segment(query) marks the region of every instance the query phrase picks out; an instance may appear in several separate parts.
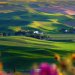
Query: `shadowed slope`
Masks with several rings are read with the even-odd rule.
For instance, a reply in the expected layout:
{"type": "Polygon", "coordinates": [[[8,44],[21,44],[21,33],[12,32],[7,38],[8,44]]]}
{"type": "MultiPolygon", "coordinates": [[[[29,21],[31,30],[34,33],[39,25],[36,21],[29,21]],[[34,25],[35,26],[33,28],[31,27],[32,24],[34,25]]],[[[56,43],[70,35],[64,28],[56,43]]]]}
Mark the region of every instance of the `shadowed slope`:
{"type": "Polygon", "coordinates": [[[54,60],[54,56],[53,58],[54,54],[55,54],[59,53],[61,56],[65,56],[62,54],[67,54],[73,52],[73,51],[75,48],[74,46],[75,44],[74,42],[62,42],[48,41],[40,40],[27,37],[22,37],[16,36],[18,37],[12,36],[14,37],[0,37],[0,50],[2,55],[2,59],[5,64],[5,66],[7,66],[9,70],[9,68],[13,69],[14,65],[15,65],[18,70],[18,66],[19,67],[20,67],[19,69],[26,69],[30,68],[30,65],[35,62],[39,62],[38,63],[45,61],[44,62],[46,61],[51,63],[52,62],[57,62],[54,60]],[[22,65],[23,64],[25,65],[22,65]]]}

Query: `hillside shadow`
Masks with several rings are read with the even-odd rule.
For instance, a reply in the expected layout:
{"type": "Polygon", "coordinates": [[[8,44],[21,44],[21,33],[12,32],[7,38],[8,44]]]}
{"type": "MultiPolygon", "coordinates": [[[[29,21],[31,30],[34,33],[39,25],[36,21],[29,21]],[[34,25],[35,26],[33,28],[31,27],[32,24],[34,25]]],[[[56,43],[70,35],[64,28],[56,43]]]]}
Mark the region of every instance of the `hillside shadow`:
{"type": "MultiPolygon", "coordinates": [[[[37,48],[22,47],[16,46],[17,47],[13,46],[8,46],[0,45],[1,58],[4,64],[4,68],[7,70],[13,70],[14,68],[14,67],[18,70],[25,70],[30,69],[31,65],[34,63],[48,62],[51,63],[56,63],[56,60],[52,57],[54,57],[54,54],[50,52],[50,53],[46,50],[40,50],[37,48]],[[34,54],[38,54],[39,56],[39,54],[47,56],[51,56],[48,58],[43,57],[37,58],[36,57],[36,56],[32,58],[30,57],[32,56],[27,56],[26,52],[27,53],[30,53],[34,55],[34,54]],[[16,51],[16,52],[20,51],[20,53],[15,53],[15,49],[16,51]]],[[[63,56],[69,53],[71,53],[71,51],[62,50],[64,51],[59,50],[55,50],[51,49],[52,52],[60,54],[62,56],[63,54],[63,56]]]]}
{"type": "Polygon", "coordinates": [[[66,53],[65,54],[75,52],[73,51],[62,50],[50,49],[42,49],[31,47],[26,47],[14,46],[10,46],[0,45],[0,51],[2,52],[6,52],[10,53],[14,54],[12,53],[17,54],[15,53],[20,51],[21,52],[23,53],[18,53],[21,55],[26,52],[29,53],[36,54],[49,55],[47,56],[53,55],[55,54],[51,54],[54,53],[62,54],[66,53]],[[12,52],[11,53],[11,51],[12,51],[12,52]],[[15,51],[16,51],[17,52],[15,52],[15,51]],[[51,52],[52,52],[52,53],[51,53],[51,52]]]}
{"type": "MultiPolygon", "coordinates": [[[[55,21],[55,19],[60,23],[62,24],[55,24],[51,25],[53,26],[57,29],[59,29],[63,27],[68,27],[63,24],[64,21],[67,21],[71,18],[69,18],[64,15],[54,15],[56,14],[52,15],[47,15],[35,13],[32,13],[26,10],[27,11],[17,11],[9,13],[0,13],[0,23],[1,27],[0,25],[0,31],[8,31],[9,33],[9,30],[8,30],[11,25],[12,27],[15,26],[19,26],[23,29],[24,29],[28,30],[26,29],[31,30],[44,30],[39,28],[34,28],[27,26],[33,23],[34,21],[47,22],[52,22],[50,20],[54,19],[55,21]]],[[[55,29],[55,31],[53,30],[51,31],[43,29],[49,33],[50,32],[51,33],[55,33],[56,32],[57,33],[55,29]]]]}
{"type": "Polygon", "coordinates": [[[50,21],[47,19],[51,18],[47,15],[46,15],[35,13],[31,13],[27,11],[15,11],[17,12],[5,13],[0,13],[0,21],[1,19],[6,20],[15,20],[13,19],[17,20],[15,19],[19,20],[17,19],[20,18],[20,20],[25,20],[28,21],[26,20],[31,21],[33,20],[34,22],[34,20],[39,21],[50,21]],[[16,18],[17,17],[19,18],[16,18]]]}
{"type": "Polygon", "coordinates": [[[46,21],[44,22],[49,21],[49,19],[48,21],[49,17],[44,15],[34,14],[36,13],[32,14],[34,13],[30,13],[26,11],[15,11],[17,12],[5,13],[0,13],[0,26],[1,24],[0,28],[1,30],[5,30],[8,29],[9,26],[25,26],[30,24],[35,21],[46,21]]]}

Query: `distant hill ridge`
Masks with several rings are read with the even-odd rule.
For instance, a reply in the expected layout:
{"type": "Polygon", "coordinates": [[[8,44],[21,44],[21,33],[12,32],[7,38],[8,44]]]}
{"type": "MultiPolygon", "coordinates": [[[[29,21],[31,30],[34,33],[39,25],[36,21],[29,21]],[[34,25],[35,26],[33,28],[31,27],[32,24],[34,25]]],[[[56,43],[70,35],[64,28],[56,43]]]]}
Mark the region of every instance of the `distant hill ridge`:
{"type": "Polygon", "coordinates": [[[65,4],[64,6],[62,1],[62,3],[58,2],[54,3],[48,3],[42,2],[42,5],[40,1],[36,2],[27,3],[20,1],[22,2],[18,2],[14,1],[13,4],[11,1],[9,4],[5,4],[4,6],[4,4],[0,5],[0,31],[7,32],[5,31],[9,31],[9,29],[14,30],[23,30],[21,29],[26,30],[26,29],[31,30],[40,30],[44,32],[51,33],[59,33],[58,31],[62,28],[66,28],[66,29],[70,28],[75,27],[75,18],[74,14],[75,12],[74,12],[70,10],[75,10],[75,8],[74,8],[75,6],[71,6],[70,5],[70,4],[66,5],[66,1],[64,4],[65,4]],[[68,7],[67,7],[68,5],[70,6],[68,7]],[[56,5],[59,4],[58,6],[56,5]]]}
{"type": "Polygon", "coordinates": [[[50,14],[42,12],[37,12],[33,13],[28,11],[14,11],[16,12],[6,13],[1,13],[0,16],[0,31],[2,32],[6,32],[10,31],[10,29],[15,31],[22,30],[40,30],[47,33],[60,33],[59,30],[63,28],[67,28],[66,29],[70,28],[75,27],[74,23],[75,25],[75,17],[74,16],[66,15],[59,13],[54,14],[50,14]]]}

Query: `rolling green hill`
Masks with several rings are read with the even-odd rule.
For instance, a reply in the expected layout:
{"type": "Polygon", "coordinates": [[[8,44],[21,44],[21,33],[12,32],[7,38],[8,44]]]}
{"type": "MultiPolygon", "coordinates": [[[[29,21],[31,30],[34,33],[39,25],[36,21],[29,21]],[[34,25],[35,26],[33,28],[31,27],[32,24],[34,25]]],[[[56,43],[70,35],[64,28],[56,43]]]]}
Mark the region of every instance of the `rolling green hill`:
{"type": "MultiPolygon", "coordinates": [[[[62,57],[64,57],[73,52],[75,52],[75,36],[74,34],[68,35],[60,34],[63,33],[58,30],[65,28],[66,29],[74,28],[75,27],[74,22],[75,24],[75,17],[74,15],[70,15],[58,13],[47,13],[38,11],[31,7],[27,4],[23,5],[18,3],[12,4],[13,3],[4,6],[8,6],[0,9],[2,11],[3,8],[3,10],[2,14],[0,11],[0,33],[5,32],[5,33],[12,32],[17,32],[23,30],[29,30],[33,31],[34,30],[38,30],[45,33],[49,33],[45,36],[50,35],[53,40],[56,39],[56,41],[50,41],[37,39],[29,37],[21,36],[4,36],[0,36],[0,56],[1,54],[0,58],[4,64],[4,68],[7,70],[13,69],[14,67],[15,66],[17,70],[21,69],[22,70],[26,69],[24,70],[30,69],[32,64],[35,63],[47,62],[51,63],[55,63],[59,64],[58,63],[54,58],[54,55],[57,54],[58,54],[62,57]],[[7,9],[8,9],[13,10],[11,12],[8,10],[8,12],[4,11],[7,9]],[[12,7],[12,8],[10,7],[11,5],[12,7]],[[67,40],[67,41],[65,41],[63,40],[67,40]],[[68,40],[72,40],[70,41],[68,41],[68,40]],[[61,39],[62,37],[62,41],[61,39]],[[18,10],[15,10],[16,9],[18,10]]],[[[57,4],[59,4],[58,1],[57,4]]]]}
{"type": "MultiPolygon", "coordinates": [[[[50,14],[42,12],[36,12],[34,13],[26,11],[16,11],[18,12],[4,13],[0,14],[0,31],[3,32],[9,32],[11,30],[15,31],[24,30],[38,30],[48,33],[62,33],[58,31],[61,29],[64,28],[68,29],[73,27],[71,22],[74,21],[75,17],[74,16],[66,15],[58,13],[54,14],[50,14]],[[67,22],[67,21],[69,21],[68,25],[67,22]]],[[[33,11],[32,9],[31,11],[33,11]]],[[[30,11],[30,8],[29,9],[30,11]]]]}
{"type": "MultiPolygon", "coordinates": [[[[64,10],[66,8],[66,4],[68,5],[70,5],[68,4],[73,2],[68,2],[66,1],[65,3],[64,0],[62,4],[59,0],[58,2],[54,1],[55,3],[55,4],[51,2],[49,3],[53,5],[49,6],[51,5],[47,6],[49,4],[44,2],[41,3],[45,5],[43,6],[40,5],[41,2],[38,0],[38,2],[27,3],[23,2],[19,2],[15,1],[17,2],[13,1],[15,2],[9,2],[8,4],[0,5],[3,7],[0,7],[0,11],[3,11],[5,11],[1,13],[1,12],[0,13],[0,32],[8,32],[12,31],[27,30],[38,30],[42,31],[46,33],[63,33],[59,31],[59,30],[63,28],[67,29],[75,27],[75,16],[73,15],[62,14],[63,11],[61,9],[61,5],[63,5],[64,2],[64,4],[64,8],[63,6],[64,10]],[[59,4],[60,9],[58,14],[55,10],[57,10],[57,7],[54,6],[57,6],[59,3],[61,3],[60,6],[59,4]],[[45,13],[45,11],[47,11],[48,10],[53,11],[57,13],[45,13]],[[45,8],[46,6],[47,10],[43,10],[46,8],[43,9],[44,6],[45,8]],[[42,10],[43,12],[41,12],[42,10]],[[53,6],[55,7],[52,7],[53,6]]],[[[74,4],[70,4],[72,5],[74,4]]]]}
{"type": "Polygon", "coordinates": [[[58,53],[58,55],[59,53],[61,57],[65,55],[66,53],[66,55],[72,52],[74,52],[75,48],[75,42],[62,42],[48,41],[40,40],[28,37],[20,36],[22,37],[18,36],[14,36],[10,37],[0,37],[0,46],[1,58],[4,63],[5,67],[5,69],[13,69],[15,64],[16,67],[18,71],[18,66],[20,70],[21,69],[29,69],[32,64],[37,62],[38,63],[43,62],[47,62],[51,63],[54,62],[52,63],[56,62],[56,61],[53,56],[58,53]]]}

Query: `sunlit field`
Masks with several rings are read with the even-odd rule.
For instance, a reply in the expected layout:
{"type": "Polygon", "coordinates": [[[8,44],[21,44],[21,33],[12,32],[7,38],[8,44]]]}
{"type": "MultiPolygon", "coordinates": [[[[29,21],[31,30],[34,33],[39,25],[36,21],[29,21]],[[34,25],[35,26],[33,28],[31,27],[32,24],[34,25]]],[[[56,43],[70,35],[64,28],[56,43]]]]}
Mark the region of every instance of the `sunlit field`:
{"type": "Polygon", "coordinates": [[[73,53],[75,48],[75,42],[65,42],[61,41],[63,42],[57,41],[58,42],[54,41],[48,41],[36,39],[28,37],[20,36],[12,36],[8,37],[0,37],[0,44],[1,58],[5,64],[5,68],[7,69],[7,65],[9,70],[9,68],[13,69],[14,66],[12,65],[15,65],[17,69],[24,69],[22,68],[26,69],[30,69],[30,65],[33,63],[37,63],[46,62],[52,63],[52,62],[54,63],[55,62],[54,55],[57,54],[58,54],[62,57],[66,56],[65,55],[73,53]]]}
{"type": "Polygon", "coordinates": [[[33,10],[34,9],[29,8],[27,9],[25,10],[27,11],[19,11],[7,13],[2,13],[0,16],[0,23],[1,27],[0,25],[0,31],[3,32],[8,32],[12,31],[16,32],[14,31],[25,30],[37,30],[42,31],[49,34],[51,33],[52,35],[52,33],[55,34],[63,33],[59,31],[59,30],[63,29],[61,28],[70,29],[74,27],[74,21],[75,17],[73,16],[61,14],[49,14],[41,12],[38,12],[36,11],[33,13],[32,14],[33,10]],[[28,11],[31,9],[32,11],[32,12],[28,11]]]}
{"type": "Polygon", "coordinates": [[[0,1],[0,75],[75,75],[75,2],[61,1],[63,2],[56,1],[42,0],[44,1],[38,0],[12,0],[10,1],[6,0],[7,1],[3,0],[4,1],[0,1]]]}
{"type": "MultiPolygon", "coordinates": [[[[49,63],[51,66],[54,62],[56,66],[58,66],[59,71],[58,72],[58,73],[62,73],[62,69],[64,68],[65,71],[65,69],[66,68],[62,65],[66,65],[65,63],[67,63],[67,61],[65,62],[64,61],[69,59],[74,66],[74,58],[75,42],[70,41],[64,42],[66,41],[59,42],[61,41],[51,41],[41,40],[33,38],[22,36],[9,36],[5,37],[0,37],[0,57],[2,65],[3,65],[3,69],[1,70],[5,70],[7,72],[9,73],[7,74],[14,73],[14,74],[17,73],[22,75],[24,73],[26,75],[30,75],[35,73],[35,75],[38,73],[34,70],[37,69],[35,70],[39,69],[43,69],[41,66],[41,68],[39,67],[43,64],[47,65],[43,67],[47,67],[49,63]],[[33,72],[30,71],[33,70],[33,72]]],[[[70,67],[70,63],[68,63],[69,65],[70,67]]],[[[63,72],[67,73],[66,72],[66,71],[63,72]]],[[[39,75],[39,73],[37,74],[39,75]]]]}

